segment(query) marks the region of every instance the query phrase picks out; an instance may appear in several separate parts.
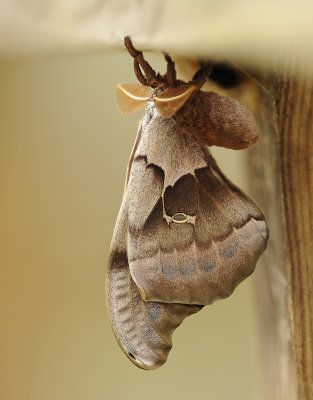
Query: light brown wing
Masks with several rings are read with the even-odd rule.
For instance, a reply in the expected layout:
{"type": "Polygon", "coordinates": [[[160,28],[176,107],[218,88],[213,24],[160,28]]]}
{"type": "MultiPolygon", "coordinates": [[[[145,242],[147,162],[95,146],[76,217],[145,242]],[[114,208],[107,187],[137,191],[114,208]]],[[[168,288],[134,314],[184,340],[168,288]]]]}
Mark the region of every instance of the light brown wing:
{"type": "Polygon", "coordinates": [[[143,126],[140,142],[134,156],[128,187],[129,228],[128,245],[128,258],[131,275],[138,288],[143,299],[168,303],[199,304],[209,304],[218,299],[229,296],[240,282],[253,272],[258,258],[266,247],[268,232],[262,213],[253,202],[225,178],[210,153],[198,143],[193,135],[183,135],[174,120],[161,118],[150,101],[147,107],[148,115],[153,116],[143,126]]]}
{"type": "Polygon", "coordinates": [[[168,88],[164,91],[159,94],[155,97],[155,103],[160,113],[163,118],[168,118],[174,115],[184,104],[197,89],[198,91],[198,87],[194,85],[189,85],[180,85],[174,88],[168,88]]]}
{"type": "MultiPolygon", "coordinates": [[[[107,271],[106,284],[106,300],[111,324],[115,335],[120,346],[129,359],[137,366],[147,370],[157,368],[165,362],[172,345],[172,333],[182,322],[188,316],[200,310],[201,306],[177,304],[167,304],[155,302],[145,302],[141,297],[130,275],[126,244],[129,233],[127,189],[123,199],[112,240],[107,271]]],[[[133,161],[132,155],[129,163],[133,161]]],[[[140,139],[140,127],[138,137],[140,139]]],[[[133,153],[137,150],[135,146],[133,153]]]]}
{"type": "MultiPolygon", "coordinates": [[[[257,261],[266,246],[268,233],[263,215],[253,202],[223,176],[212,158],[211,164],[181,177],[174,186],[167,187],[164,194],[164,210],[161,194],[157,199],[157,190],[148,216],[141,229],[131,229],[129,238],[130,270],[142,296],[145,300],[169,303],[202,304],[209,304],[218,299],[229,296],[238,284],[253,272],[257,261]],[[186,215],[186,223],[177,223],[170,219],[178,212],[186,215]]],[[[162,175],[155,165],[146,166],[143,175],[144,183],[149,186],[152,176],[155,183],[157,174],[161,186],[162,175]]]]}
{"type": "Polygon", "coordinates": [[[139,110],[144,107],[148,99],[151,88],[140,84],[127,83],[129,84],[118,84],[116,88],[116,100],[118,108],[122,113],[127,115],[139,110]]]}

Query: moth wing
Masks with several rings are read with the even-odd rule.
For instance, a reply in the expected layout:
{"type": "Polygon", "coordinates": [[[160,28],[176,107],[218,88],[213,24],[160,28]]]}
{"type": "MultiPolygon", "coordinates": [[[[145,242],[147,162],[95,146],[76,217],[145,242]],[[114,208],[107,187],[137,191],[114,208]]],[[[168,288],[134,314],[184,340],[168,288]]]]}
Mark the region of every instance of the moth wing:
{"type": "Polygon", "coordinates": [[[199,88],[195,85],[191,85],[185,84],[187,85],[180,85],[174,88],[168,88],[159,94],[155,98],[155,103],[160,113],[163,118],[168,118],[174,115],[184,104],[197,89],[199,88]]]}
{"type": "Polygon", "coordinates": [[[118,108],[122,113],[127,115],[139,110],[139,109],[143,108],[149,97],[150,87],[144,86],[140,84],[126,83],[128,84],[118,84],[116,88],[116,100],[118,108]]]}
{"type": "Polygon", "coordinates": [[[186,317],[199,311],[202,306],[178,304],[167,304],[156,302],[145,302],[140,295],[137,288],[130,275],[127,250],[127,244],[129,233],[127,187],[126,189],[113,236],[110,250],[106,281],[106,300],[111,324],[118,343],[129,359],[138,367],[148,370],[157,368],[165,362],[172,345],[172,333],[182,322],[186,317]]]}
{"type": "MultiPolygon", "coordinates": [[[[222,174],[212,156],[207,167],[198,169],[191,173],[183,176],[172,186],[167,187],[164,194],[164,209],[161,196],[155,199],[150,210],[144,210],[145,197],[138,199],[143,213],[148,216],[141,229],[130,230],[129,243],[129,261],[131,274],[144,300],[171,303],[198,304],[209,304],[218,299],[228,297],[239,283],[252,273],[259,258],[266,246],[268,235],[267,227],[262,214],[254,203],[222,174]],[[183,213],[188,222],[176,223],[170,218],[178,213],[183,213]]],[[[152,183],[146,176],[143,184],[148,185],[152,183]]],[[[156,166],[151,165],[146,169],[158,171],[156,166]]],[[[141,187],[139,181],[136,187],[141,187]]]]}

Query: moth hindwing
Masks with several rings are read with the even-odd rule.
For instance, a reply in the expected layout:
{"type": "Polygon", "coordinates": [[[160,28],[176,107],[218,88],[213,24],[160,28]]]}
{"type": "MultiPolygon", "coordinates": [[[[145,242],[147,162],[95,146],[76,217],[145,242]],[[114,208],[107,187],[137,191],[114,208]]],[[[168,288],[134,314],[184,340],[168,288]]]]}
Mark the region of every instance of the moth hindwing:
{"type": "Polygon", "coordinates": [[[134,59],[135,71],[141,85],[118,85],[118,105],[126,113],[137,110],[145,103],[146,109],[129,162],[124,194],[111,245],[106,284],[107,303],[112,326],[118,342],[125,353],[134,364],[143,369],[157,368],[165,362],[172,345],[172,333],[184,318],[200,310],[203,306],[230,295],[238,284],[253,272],[258,259],[266,247],[268,232],[264,218],[258,207],[238,188],[229,181],[220,170],[205,144],[213,144],[242,149],[255,142],[257,135],[255,131],[252,117],[248,110],[234,100],[209,92],[201,92],[200,88],[205,79],[204,72],[210,70],[206,68],[196,74],[195,80],[187,83],[177,80],[173,62],[167,55],[168,69],[164,76],[155,73],[142,57],[142,53],[134,49],[129,38],[125,38],[126,47],[134,59]],[[228,111],[228,116],[218,113],[221,108],[228,111]],[[201,114],[201,123],[190,116],[196,117],[201,114]]]}

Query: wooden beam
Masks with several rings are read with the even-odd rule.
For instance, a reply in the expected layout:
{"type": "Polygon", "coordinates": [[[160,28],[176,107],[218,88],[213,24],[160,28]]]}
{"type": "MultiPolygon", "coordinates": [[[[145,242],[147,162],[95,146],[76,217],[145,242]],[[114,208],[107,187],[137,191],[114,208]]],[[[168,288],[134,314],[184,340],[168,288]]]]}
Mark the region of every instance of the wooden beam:
{"type": "Polygon", "coordinates": [[[261,135],[260,144],[251,150],[250,164],[251,170],[251,182],[257,199],[265,213],[270,229],[270,239],[267,251],[262,261],[263,265],[257,269],[258,281],[258,294],[263,347],[263,367],[267,389],[267,397],[272,399],[309,400],[313,398],[313,347],[312,343],[313,327],[313,105],[313,81],[306,72],[307,64],[302,65],[302,73],[295,72],[296,59],[291,58],[286,64],[285,70],[279,73],[265,73],[262,82],[268,90],[268,94],[263,93],[259,102],[259,120],[261,135]]]}
{"type": "Polygon", "coordinates": [[[122,0],[95,0],[35,2],[31,0],[16,2],[9,0],[2,0],[0,16],[0,57],[17,56],[75,50],[84,51],[96,50],[103,51],[108,48],[123,48],[123,37],[130,34],[135,45],[142,50],[150,50],[165,51],[185,56],[190,55],[194,57],[229,57],[246,65],[258,67],[267,66],[276,58],[277,66],[281,66],[290,48],[297,48],[297,61],[306,56],[313,67],[312,39],[313,35],[313,3],[309,0],[274,2],[270,0],[259,2],[252,2],[248,0],[225,1],[217,0],[197,0],[196,4],[188,0],[147,1],[137,0],[128,1],[122,0]]]}

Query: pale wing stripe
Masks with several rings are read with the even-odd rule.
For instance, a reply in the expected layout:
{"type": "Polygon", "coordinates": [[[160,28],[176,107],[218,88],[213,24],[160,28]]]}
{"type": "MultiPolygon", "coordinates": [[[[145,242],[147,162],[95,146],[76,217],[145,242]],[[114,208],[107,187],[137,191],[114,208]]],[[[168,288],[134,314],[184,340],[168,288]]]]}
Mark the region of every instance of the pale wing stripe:
{"type": "Polygon", "coordinates": [[[131,93],[124,88],[123,85],[119,84],[117,84],[118,88],[124,93],[131,98],[135,100],[142,101],[146,101],[150,98],[146,96],[143,97],[137,96],[136,96],[131,93]]]}
{"type": "Polygon", "coordinates": [[[164,98],[157,96],[156,99],[157,102],[167,102],[171,101],[172,102],[188,96],[188,94],[196,89],[196,87],[194,86],[192,86],[182,93],[178,95],[170,97],[171,98],[164,98]]]}

